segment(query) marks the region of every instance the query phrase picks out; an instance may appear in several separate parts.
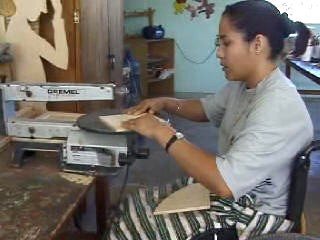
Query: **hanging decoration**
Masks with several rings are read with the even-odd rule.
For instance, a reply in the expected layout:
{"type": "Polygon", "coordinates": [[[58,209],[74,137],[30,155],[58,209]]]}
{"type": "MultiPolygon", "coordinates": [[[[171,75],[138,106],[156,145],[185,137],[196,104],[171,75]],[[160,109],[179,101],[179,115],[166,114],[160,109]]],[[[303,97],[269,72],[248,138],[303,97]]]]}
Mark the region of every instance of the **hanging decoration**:
{"type": "Polygon", "coordinates": [[[205,14],[206,18],[209,19],[210,17],[214,12],[214,8],[215,4],[213,3],[209,3],[208,0],[193,0],[189,1],[185,0],[175,0],[174,5],[173,3],[174,7],[175,14],[183,14],[186,10],[190,15],[192,20],[196,17],[197,17],[201,14],[205,14]]]}
{"type": "Polygon", "coordinates": [[[175,14],[182,14],[186,8],[187,7],[187,3],[185,2],[188,0],[177,0],[174,2],[175,14]]]}

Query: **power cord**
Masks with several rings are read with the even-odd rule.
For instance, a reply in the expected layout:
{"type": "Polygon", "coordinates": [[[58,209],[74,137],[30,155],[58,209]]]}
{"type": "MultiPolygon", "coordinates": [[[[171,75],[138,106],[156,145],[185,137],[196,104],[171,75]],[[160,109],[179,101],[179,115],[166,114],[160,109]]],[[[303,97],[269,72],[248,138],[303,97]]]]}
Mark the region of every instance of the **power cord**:
{"type": "Polygon", "coordinates": [[[123,183],[122,184],[119,195],[118,201],[108,209],[108,212],[109,216],[107,219],[106,226],[106,230],[104,234],[103,235],[102,240],[107,240],[108,238],[108,236],[111,230],[112,225],[118,222],[122,214],[122,212],[120,208],[120,205],[123,200],[124,195],[124,191],[127,185],[129,173],[130,164],[127,164],[126,167],[126,171],[123,183]]]}
{"type": "Polygon", "coordinates": [[[188,57],[184,52],[176,40],[175,44],[178,49],[182,55],[184,59],[194,64],[197,64],[198,65],[206,63],[212,56],[215,52],[217,47],[217,45],[215,45],[214,49],[210,52],[208,56],[201,61],[196,61],[188,57]]]}

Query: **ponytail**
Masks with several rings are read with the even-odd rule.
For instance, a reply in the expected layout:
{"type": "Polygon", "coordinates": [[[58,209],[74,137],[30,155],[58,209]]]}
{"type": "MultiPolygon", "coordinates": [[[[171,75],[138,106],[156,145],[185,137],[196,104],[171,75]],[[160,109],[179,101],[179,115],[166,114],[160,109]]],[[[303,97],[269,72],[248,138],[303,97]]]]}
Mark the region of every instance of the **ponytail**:
{"type": "Polygon", "coordinates": [[[303,54],[307,48],[308,42],[311,36],[311,32],[304,23],[300,22],[295,22],[295,29],[297,34],[298,34],[295,41],[294,49],[292,53],[293,57],[297,57],[303,54]]]}

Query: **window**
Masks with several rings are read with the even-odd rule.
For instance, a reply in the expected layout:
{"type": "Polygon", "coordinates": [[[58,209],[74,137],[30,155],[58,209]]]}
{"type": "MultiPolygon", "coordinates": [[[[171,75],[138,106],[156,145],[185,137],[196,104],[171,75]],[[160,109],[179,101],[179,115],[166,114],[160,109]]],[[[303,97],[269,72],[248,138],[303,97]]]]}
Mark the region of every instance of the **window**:
{"type": "Polygon", "coordinates": [[[289,16],[289,18],[295,21],[300,21],[306,23],[320,23],[320,13],[319,15],[320,1],[318,0],[268,0],[273,4],[279,9],[281,13],[283,12],[287,12],[289,16]]]}

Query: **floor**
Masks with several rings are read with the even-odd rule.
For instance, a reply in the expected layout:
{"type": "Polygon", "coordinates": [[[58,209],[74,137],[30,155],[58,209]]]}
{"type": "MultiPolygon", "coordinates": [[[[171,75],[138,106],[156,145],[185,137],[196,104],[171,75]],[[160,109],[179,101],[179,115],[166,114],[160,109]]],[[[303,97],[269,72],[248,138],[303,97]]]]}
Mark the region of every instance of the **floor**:
{"type": "MultiPolygon", "coordinates": [[[[135,188],[138,184],[147,185],[157,185],[167,183],[184,174],[175,163],[175,161],[166,154],[164,150],[155,143],[145,139],[140,139],[140,143],[150,148],[150,154],[149,159],[142,159],[138,160],[131,166],[128,184],[129,188],[135,188]]],[[[305,207],[305,211],[307,222],[307,234],[320,237],[320,152],[315,152],[312,156],[312,162],[309,176],[309,180],[305,207]]],[[[217,144],[217,130],[208,123],[195,123],[172,116],[164,115],[165,118],[169,118],[173,126],[185,134],[188,140],[208,151],[215,152],[217,144]]],[[[313,121],[315,130],[315,138],[320,139],[320,98],[310,97],[304,97],[305,101],[313,121]]],[[[110,177],[110,183],[114,190],[112,195],[115,200],[117,197],[117,191],[121,185],[124,177],[124,171],[121,171],[117,177],[110,177]]],[[[94,227],[94,215],[88,214],[84,219],[83,228],[90,230],[94,227]]],[[[197,94],[179,94],[176,96],[182,98],[193,97],[197,97],[202,96],[197,94]]]]}

